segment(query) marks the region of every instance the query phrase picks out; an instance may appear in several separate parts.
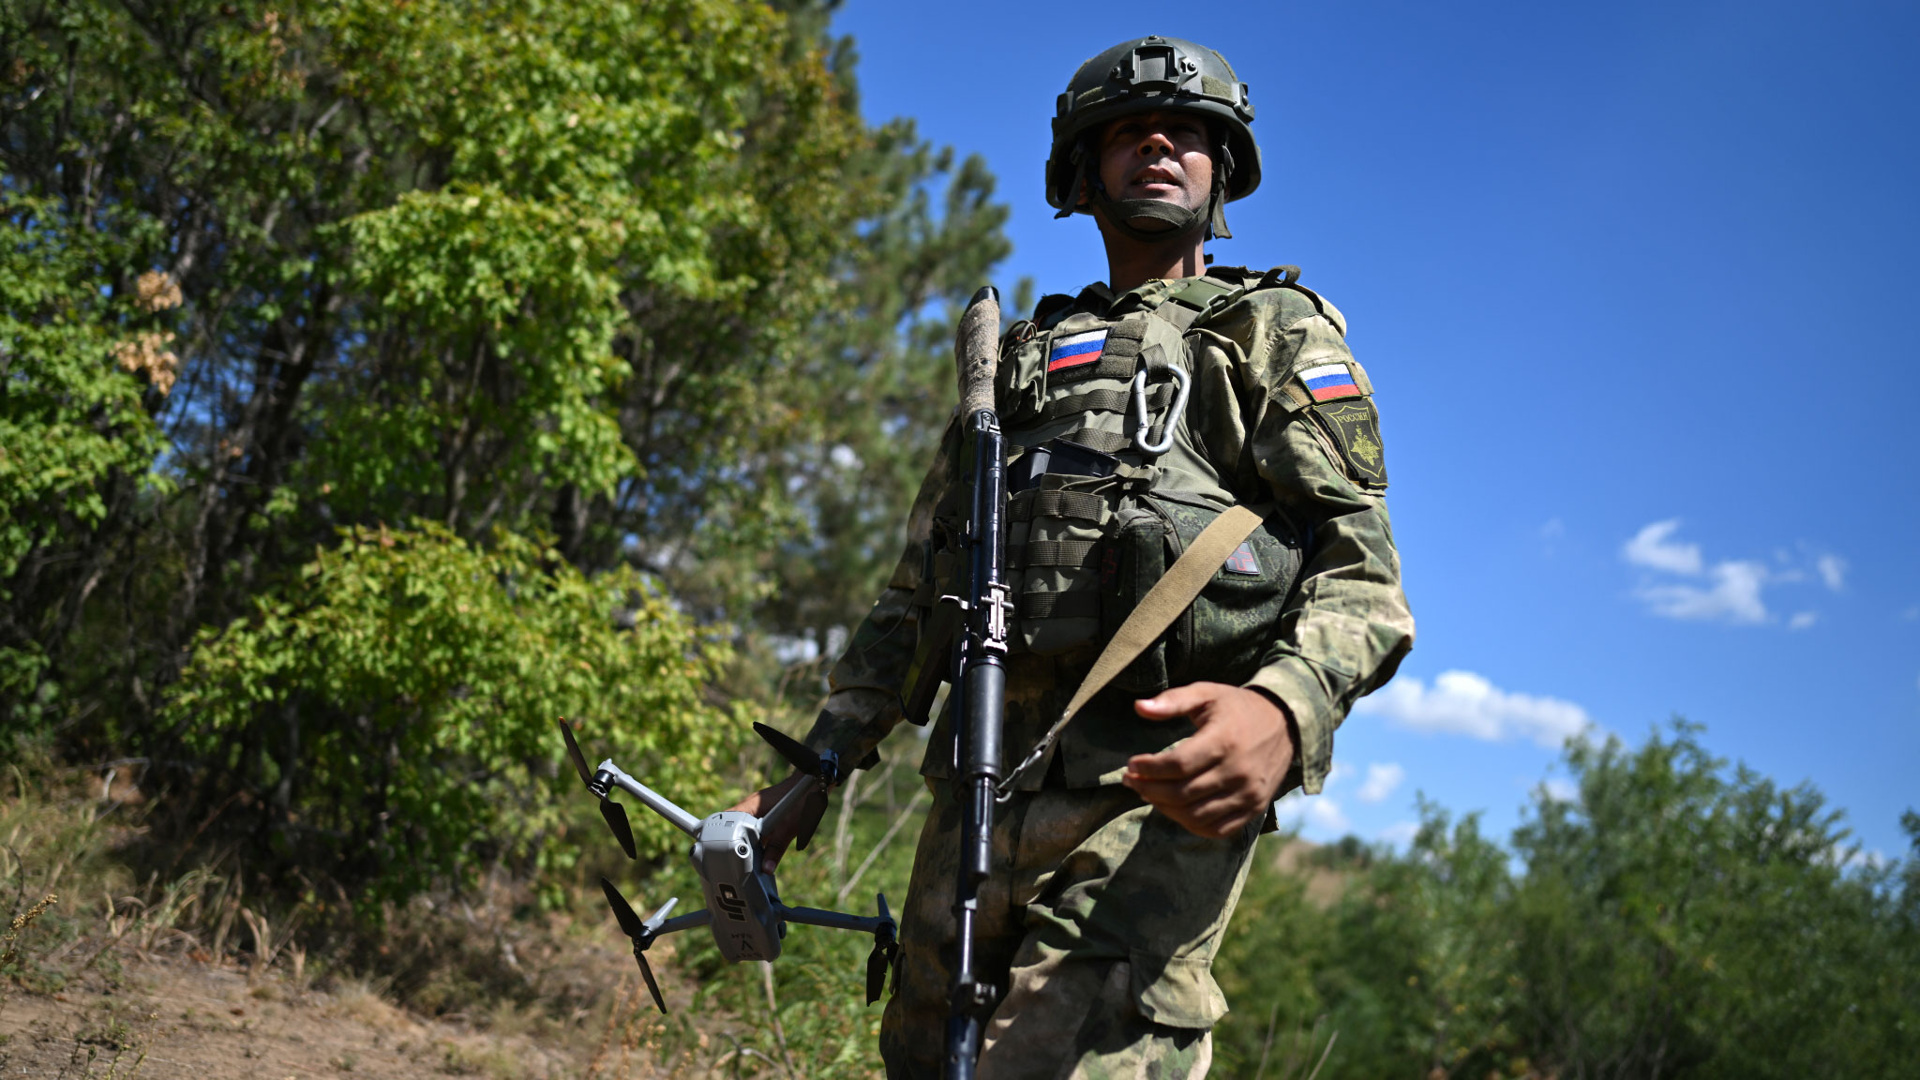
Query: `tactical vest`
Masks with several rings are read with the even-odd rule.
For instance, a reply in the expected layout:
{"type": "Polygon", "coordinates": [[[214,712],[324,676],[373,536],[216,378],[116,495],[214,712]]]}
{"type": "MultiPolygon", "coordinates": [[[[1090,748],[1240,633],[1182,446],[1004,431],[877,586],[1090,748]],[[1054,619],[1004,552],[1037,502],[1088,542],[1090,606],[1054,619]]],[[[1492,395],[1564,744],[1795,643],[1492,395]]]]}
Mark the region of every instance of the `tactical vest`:
{"type": "MultiPolygon", "coordinates": [[[[1209,276],[1183,280],[1159,305],[1109,318],[1042,301],[1034,320],[1014,324],[1002,339],[996,402],[1009,451],[1008,578],[1016,602],[1011,649],[1049,656],[1098,649],[1197,534],[1237,500],[1183,418],[1200,381],[1184,332],[1257,286],[1209,276]]],[[[1239,684],[1255,672],[1273,639],[1302,563],[1300,538],[1271,504],[1250,503],[1265,519],[1169,631],[1113,683],[1122,694],[1141,696],[1201,679],[1239,684]]],[[[929,596],[957,594],[964,555],[949,542],[959,531],[952,507],[936,515],[929,596]]]]}

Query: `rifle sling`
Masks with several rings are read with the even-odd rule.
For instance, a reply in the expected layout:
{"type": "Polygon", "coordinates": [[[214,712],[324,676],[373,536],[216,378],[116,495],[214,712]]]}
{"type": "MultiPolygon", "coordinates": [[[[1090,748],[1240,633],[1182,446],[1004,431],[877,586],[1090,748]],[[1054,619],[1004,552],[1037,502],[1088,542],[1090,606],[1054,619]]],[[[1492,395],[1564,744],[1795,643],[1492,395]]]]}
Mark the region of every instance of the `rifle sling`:
{"type": "Polygon", "coordinates": [[[1083,706],[1109,685],[1125,668],[1147,650],[1198,597],[1215,573],[1262,522],[1261,515],[1236,504],[1209,524],[1144,596],[1107,643],[1060,716],[1026,758],[998,785],[998,794],[1003,800],[1021,776],[1045,757],[1065,727],[1083,706]]]}

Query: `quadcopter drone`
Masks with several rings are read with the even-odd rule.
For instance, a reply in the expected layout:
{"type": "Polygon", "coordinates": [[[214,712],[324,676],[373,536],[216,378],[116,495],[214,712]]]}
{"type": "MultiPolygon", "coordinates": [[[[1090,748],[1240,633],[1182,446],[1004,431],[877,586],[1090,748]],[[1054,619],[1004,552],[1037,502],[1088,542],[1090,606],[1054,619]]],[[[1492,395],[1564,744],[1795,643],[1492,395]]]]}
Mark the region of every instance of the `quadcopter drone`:
{"type": "MultiPolygon", "coordinates": [[[[611,798],[614,788],[625,791],[693,839],[689,854],[706,896],[707,909],[669,918],[679,898],[672,898],[649,918],[642,920],[612,883],[601,877],[602,888],[622,931],[633,941],[633,953],[657,1007],[666,1014],[666,1004],[644,953],[654,941],[667,934],[702,926],[709,927],[716,945],[728,962],[771,961],[779,957],[789,922],[870,933],[875,941],[866,969],[866,1001],[870,1006],[881,994],[890,968],[896,971],[899,952],[896,927],[883,894],[876,894],[878,915],[871,917],[784,904],[779,898],[773,874],[762,870],[761,835],[815,791],[831,789],[841,777],[838,762],[832,752],[818,753],[773,728],[756,722],[753,729],[804,776],[764,817],[724,810],[700,820],[622,770],[609,758],[591,771],[569,724],[563,718],[557,722],[565,738],[568,754],[587,787],[600,801],[600,811],[629,859],[637,858],[633,834],[623,805],[611,798]]],[[[811,832],[796,845],[804,849],[811,832]]]]}

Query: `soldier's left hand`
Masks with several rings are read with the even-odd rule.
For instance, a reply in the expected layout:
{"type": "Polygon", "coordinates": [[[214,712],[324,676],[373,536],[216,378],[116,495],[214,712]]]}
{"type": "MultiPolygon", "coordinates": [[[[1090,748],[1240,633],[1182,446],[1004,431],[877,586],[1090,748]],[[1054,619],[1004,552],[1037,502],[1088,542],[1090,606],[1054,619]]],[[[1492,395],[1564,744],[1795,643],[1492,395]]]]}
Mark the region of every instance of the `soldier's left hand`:
{"type": "Polygon", "coordinates": [[[1196,727],[1195,734],[1160,753],[1132,757],[1121,781],[1189,831],[1204,837],[1226,837],[1264,815],[1297,750],[1284,712],[1273,700],[1256,691],[1219,683],[1201,682],[1175,688],[1135,702],[1136,713],[1152,721],[1188,717],[1196,727]]]}

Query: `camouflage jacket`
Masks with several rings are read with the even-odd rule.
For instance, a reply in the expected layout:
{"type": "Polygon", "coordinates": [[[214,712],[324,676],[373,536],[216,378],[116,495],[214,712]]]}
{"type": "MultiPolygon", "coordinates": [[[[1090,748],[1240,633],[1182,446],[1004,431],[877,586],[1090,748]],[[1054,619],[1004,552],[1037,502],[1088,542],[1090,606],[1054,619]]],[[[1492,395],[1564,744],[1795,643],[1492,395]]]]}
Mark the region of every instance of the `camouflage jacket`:
{"type": "MultiPolygon", "coordinates": [[[[1386,683],[1412,644],[1413,630],[1384,499],[1386,475],[1368,381],[1345,343],[1346,320],[1331,304],[1282,275],[1216,267],[1208,276],[1253,289],[1209,310],[1185,332],[1194,381],[1185,421],[1228,487],[1243,501],[1275,504],[1304,536],[1300,574],[1257,671],[1242,682],[1279,700],[1296,723],[1300,739],[1295,765],[1282,788],[1319,792],[1331,768],[1333,734],[1357,698],[1386,683]],[[1330,370],[1353,382],[1338,401],[1317,400],[1315,386],[1330,370]]],[[[906,549],[885,589],[831,672],[829,704],[806,739],[815,749],[833,749],[845,762],[863,759],[900,722],[902,685],[918,640],[927,548],[936,510],[958,479],[959,425],[953,420],[908,518],[906,549]]],[[[1129,755],[1158,751],[1193,732],[1187,723],[1148,723],[1133,714],[1130,695],[1109,689],[1076,716],[1056,748],[1052,774],[1072,788],[1116,783],[1129,755]]],[[[1065,656],[1014,655],[1010,663],[1005,743],[1009,767],[1038,742],[1098,653],[1090,648],[1065,656]]],[[[1102,284],[1088,286],[1054,320],[1080,311],[1111,320],[1162,306],[1183,283],[1153,280],[1117,298],[1102,284]]],[[[922,772],[946,776],[951,752],[945,718],[936,728],[922,772]]]]}

